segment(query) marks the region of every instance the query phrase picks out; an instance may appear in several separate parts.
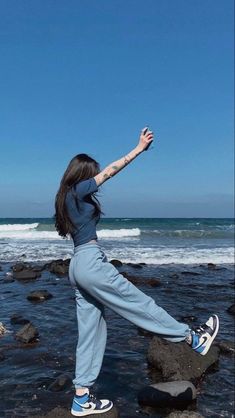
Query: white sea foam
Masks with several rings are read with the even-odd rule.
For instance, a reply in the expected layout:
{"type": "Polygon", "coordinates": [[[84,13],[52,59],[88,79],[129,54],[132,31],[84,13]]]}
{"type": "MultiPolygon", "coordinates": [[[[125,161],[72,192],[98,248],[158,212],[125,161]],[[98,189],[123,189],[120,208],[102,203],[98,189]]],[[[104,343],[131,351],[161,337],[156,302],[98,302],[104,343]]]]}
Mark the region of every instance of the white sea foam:
{"type": "MultiPolygon", "coordinates": [[[[183,247],[158,246],[152,247],[121,244],[117,246],[111,246],[103,239],[99,243],[106,254],[108,259],[117,258],[124,262],[143,262],[147,264],[152,264],[156,265],[161,264],[194,264],[209,263],[222,264],[226,263],[230,264],[234,264],[234,247],[201,248],[193,246],[183,247]]],[[[19,246],[19,241],[9,241],[5,246],[1,246],[0,257],[0,262],[21,260],[26,261],[46,261],[54,259],[71,257],[73,253],[73,245],[71,240],[61,240],[59,241],[50,241],[49,243],[45,240],[40,242],[30,241],[32,242],[21,241],[19,246]]]]}
{"type": "Polygon", "coordinates": [[[139,228],[134,228],[130,229],[104,229],[97,231],[97,233],[98,237],[103,238],[120,238],[125,237],[140,236],[141,234],[141,232],[139,228]]]}
{"type": "MultiPolygon", "coordinates": [[[[30,224],[35,226],[30,229],[23,229],[16,230],[18,229],[0,230],[0,238],[8,239],[7,238],[11,239],[26,240],[61,240],[62,238],[58,235],[57,231],[49,231],[37,230],[33,229],[39,224],[30,224]]],[[[139,228],[134,228],[132,229],[102,229],[97,231],[98,238],[117,238],[134,237],[138,236],[142,233],[139,228]]]]}
{"type": "Polygon", "coordinates": [[[0,234],[1,232],[10,231],[23,231],[37,228],[39,224],[40,223],[34,223],[30,224],[6,224],[0,225],[0,234]]]}

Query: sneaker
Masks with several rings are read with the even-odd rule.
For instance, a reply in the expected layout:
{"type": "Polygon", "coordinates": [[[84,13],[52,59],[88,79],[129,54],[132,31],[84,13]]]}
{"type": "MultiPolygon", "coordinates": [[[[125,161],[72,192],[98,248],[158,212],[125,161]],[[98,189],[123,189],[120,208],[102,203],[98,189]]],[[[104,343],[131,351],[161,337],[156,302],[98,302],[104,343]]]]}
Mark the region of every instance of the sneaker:
{"type": "Polygon", "coordinates": [[[206,323],[202,324],[198,327],[191,330],[191,339],[192,337],[190,344],[193,350],[201,354],[201,355],[205,355],[208,351],[209,350],[212,343],[218,332],[219,328],[219,320],[218,316],[214,314],[210,317],[206,323]]]}
{"type": "Polygon", "coordinates": [[[71,415],[79,417],[87,416],[93,414],[101,414],[108,411],[113,407],[113,403],[110,401],[105,399],[99,400],[93,395],[89,393],[85,393],[84,395],[80,396],[75,394],[73,400],[71,411],[71,415]]]}

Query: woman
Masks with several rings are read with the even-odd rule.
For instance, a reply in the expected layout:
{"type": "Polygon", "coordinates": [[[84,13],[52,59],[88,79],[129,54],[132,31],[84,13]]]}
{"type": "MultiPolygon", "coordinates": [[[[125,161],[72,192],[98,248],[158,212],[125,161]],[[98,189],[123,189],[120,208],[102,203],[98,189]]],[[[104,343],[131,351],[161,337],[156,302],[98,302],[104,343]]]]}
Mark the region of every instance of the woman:
{"type": "Polygon", "coordinates": [[[145,128],[141,132],[137,146],[125,156],[109,165],[101,171],[98,163],[86,154],[79,154],[71,160],[62,178],[59,190],[56,197],[55,208],[56,229],[62,237],[72,236],[74,244],[74,254],[70,262],[69,273],[70,282],[75,291],[79,335],[76,352],[76,368],[74,381],[75,391],[71,411],[73,416],[87,416],[94,413],[98,414],[106,412],[112,408],[113,404],[110,400],[98,400],[90,393],[90,389],[96,380],[101,368],[106,342],[107,333],[104,312],[105,305],[137,326],[157,334],[170,341],[177,342],[185,340],[196,352],[205,355],[209,349],[218,331],[219,321],[217,315],[212,315],[206,323],[193,330],[186,324],[180,323],[173,318],[163,309],[157,305],[153,299],[138,289],[123,276],[108,260],[98,241],[96,233],[96,226],[102,213],[99,202],[94,194],[103,183],[115,175],[148,148],[154,137],[153,132],[145,128]]]}

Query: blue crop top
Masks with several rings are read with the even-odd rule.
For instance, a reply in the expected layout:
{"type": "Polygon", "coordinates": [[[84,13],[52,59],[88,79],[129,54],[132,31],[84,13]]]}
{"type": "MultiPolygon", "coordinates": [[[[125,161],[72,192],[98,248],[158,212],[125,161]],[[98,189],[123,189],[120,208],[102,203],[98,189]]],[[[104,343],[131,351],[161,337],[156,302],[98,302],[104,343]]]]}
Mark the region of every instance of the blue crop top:
{"type": "Polygon", "coordinates": [[[98,191],[98,187],[94,177],[78,182],[73,188],[73,190],[68,190],[65,201],[68,214],[71,220],[75,226],[75,228],[71,235],[74,243],[75,247],[79,245],[84,244],[93,239],[97,239],[96,229],[96,225],[100,219],[99,215],[92,219],[92,215],[94,212],[94,206],[88,201],[90,194],[98,191]],[[79,211],[76,205],[75,195],[78,201],[79,211]]]}

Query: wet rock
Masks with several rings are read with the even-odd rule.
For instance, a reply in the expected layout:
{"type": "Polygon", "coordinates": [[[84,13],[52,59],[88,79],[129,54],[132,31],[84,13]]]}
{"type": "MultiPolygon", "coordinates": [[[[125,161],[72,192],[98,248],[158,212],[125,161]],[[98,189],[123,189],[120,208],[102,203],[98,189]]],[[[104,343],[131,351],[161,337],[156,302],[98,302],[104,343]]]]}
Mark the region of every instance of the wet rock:
{"type": "MultiPolygon", "coordinates": [[[[33,418],[71,418],[71,416],[70,409],[65,409],[60,407],[56,407],[45,415],[34,415],[33,418]]],[[[102,413],[102,418],[119,418],[119,414],[117,409],[114,406],[111,410],[105,413],[102,413]]],[[[97,414],[92,414],[88,416],[90,417],[88,418],[97,418],[97,414]]]]}
{"type": "Polygon", "coordinates": [[[170,342],[158,337],[154,336],[150,343],[148,350],[147,358],[150,365],[160,371],[164,381],[175,380],[190,380],[197,379],[203,375],[206,370],[217,362],[219,358],[219,348],[215,346],[212,346],[207,354],[203,356],[193,351],[186,342],[180,342],[176,343],[170,342]]]}
{"type": "Polygon", "coordinates": [[[2,322],[0,322],[0,336],[6,333],[7,329],[6,328],[2,322]]]}
{"type": "Polygon", "coordinates": [[[146,278],[143,280],[144,284],[146,284],[152,287],[157,287],[161,285],[161,283],[160,279],[150,278],[146,278]]]}
{"type": "Polygon", "coordinates": [[[16,339],[24,343],[27,343],[35,341],[39,335],[37,328],[31,323],[29,323],[25,325],[15,334],[15,339],[16,339]]]}
{"type": "Polygon", "coordinates": [[[63,277],[68,275],[68,274],[70,259],[64,260],[61,259],[53,261],[50,263],[45,265],[44,268],[46,267],[51,273],[56,275],[59,277],[63,277]]]}
{"type": "Polygon", "coordinates": [[[138,402],[142,405],[161,408],[165,407],[178,408],[182,408],[188,406],[196,398],[197,392],[195,386],[191,382],[187,381],[175,381],[171,382],[165,382],[154,384],[144,387],[139,391],[138,396],[138,402]]]}
{"type": "Polygon", "coordinates": [[[228,309],[227,307],[227,312],[232,315],[235,315],[235,304],[232,304],[228,309]]]}
{"type": "Polygon", "coordinates": [[[41,275],[40,274],[40,273],[32,271],[33,270],[21,270],[23,271],[15,272],[13,274],[13,278],[17,280],[23,281],[26,280],[34,280],[41,275]]]}
{"type": "Polygon", "coordinates": [[[122,275],[129,280],[132,284],[137,285],[147,285],[152,287],[156,287],[161,285],[161,283],[160,279],[156,278],[149,278],[139,277],[133,276],[126,272],[122,272],[122,275]]]}
{"type": "Polygon", "coordinates": [[[13,314],[10,319],[11,324],[15,325],[15,324],[19,325],[17,324],[23,325],[30,322],[29,320],[24,318],[20,315],[16,314],[13,314]]]}
{"type": "Polygon", "coordinates": [[[207,267],[210,269],[215,269],[216,268],[216,264],[212,263],[207,263],[207,267]]]}
{"type": "Polygon", "coordinates": [[[13,273],[14,272],[19,272],[25,269],[25,263],[16,263],[16,264],[12,266],[13,273]]]}
{"type": "Polygon", "coordinates": [[[31,291],[27,297],[28,300],[32,301],[41,302],[45,300],[47,300],[53,297],[53,295],[46,290],[34,290],[36,291],[31,291]]]}
{"type": "Polygon", "coordinates": [[[110,262],[114,267],[118,268],[122,266],[123,264],[120,260],[114,259],[113,258],[110,262]]]}
{"type": "Polygon", "coordinates": [[[229,355],[233,356],[235,353],[235,345],[234,341],[230,341],[222,340],[223,341],[218,341],[214,344],[219,347],[221,353],[225,355],[229,355]]]}
{"type": "Polygon", "coordinates": [[[193,411],[189,411],[185,410],[186,411],[175,411],[170,413],[166,418],[205,418],[200,414],[198,413],[193,411]]]}
{"type": "Polygon", "coordinates": [[[51,383],[47,389],[53,392],[56,392],[65,390],[69,388],[72,384],[71,376],[70,378],[67,374],[63,374],[59,376],[58,376],[55,381],[51,383]]]}
{"type": "Polygon", "coordinates": [[[127,264],[127,265],[133,268],[139,269],[143,268],[143,267],[142,263],[133,263],[129,262],[125,264],[127,264]]]}

